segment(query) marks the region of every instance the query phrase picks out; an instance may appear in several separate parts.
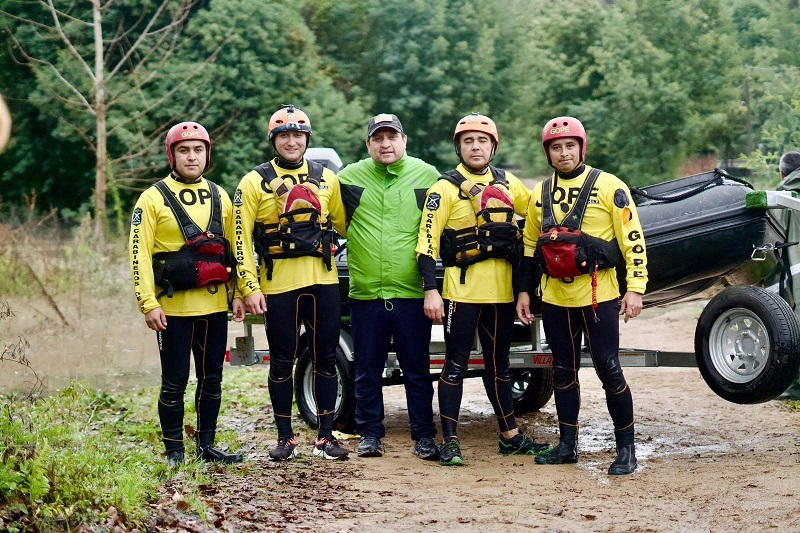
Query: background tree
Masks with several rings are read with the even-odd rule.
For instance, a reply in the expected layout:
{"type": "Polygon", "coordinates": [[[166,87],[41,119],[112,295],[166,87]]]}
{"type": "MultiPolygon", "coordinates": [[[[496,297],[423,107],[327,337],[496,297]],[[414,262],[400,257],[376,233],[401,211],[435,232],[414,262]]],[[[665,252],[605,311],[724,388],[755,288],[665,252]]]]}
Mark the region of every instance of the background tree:
{"type": "MultiPolygon", "coordinates": [[[[29,99],[46,105],[47,100],[54,99],[60,103],[60,113],[54,114],[58,134],[82,139],[91,149],[95,162],[95,174],[93,198],[96,236],[100,243],[104,238],[108,168],[111,163],[108,158],[108,134],[121,129],[135,130],[138,120],[157,107],[168,96],[169,92],[154,100],[141,99],[143,88],[160,74],[172,55],[184,24],[194,5],[191,0],[176,2],[164,0],[159,4],[93,0],[87,5],[51,0],[14,4],[14,12],[9,11],[6,3],[1,12],[12,46],[12,54],[16,62],[32,67],[36,78],[36,90],[29,99]],[[123,101],[127,101],[129,111],[122,116],[113,117],[109,114],[114,106],[121,106],[123,101]],[[138,110],[131,113],[134,102],[138,110]]],[[[129,150],[122,158],[128,157],[140,147],[129,145],[129,150]]],[[[137,136],[126,136],[126,142],[137,136]]]]}

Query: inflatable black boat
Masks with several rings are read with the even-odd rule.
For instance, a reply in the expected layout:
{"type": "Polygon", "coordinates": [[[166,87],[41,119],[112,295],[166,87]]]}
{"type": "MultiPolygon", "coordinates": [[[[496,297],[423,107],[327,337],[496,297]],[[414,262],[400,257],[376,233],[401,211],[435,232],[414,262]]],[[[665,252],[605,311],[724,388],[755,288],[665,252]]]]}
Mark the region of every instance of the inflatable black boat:
{"type": "MultiPolygon", "coordinates": [[[[721,398],[740,404],[763,402],[774,398],[786,389],[797,374],[800,363],[800,322],[783,297],[781,250],[785,242],[785,230],[770,210],[746,208],[746,195],[754,190],[747,182],[735,179],[719,169],[639,189],[632,189],[645,236],[647,247],[649,282],[644,300],[646,308],[695,297],[711,298],[698,320],[695,332],[695,359],[705,381],[721,398]]],[[[618,269],[621,279],[625,269],[618,269]]]]}
{"type": "MultiPolygon", "coordinates": [[[[769,283],[779,275],[779,261],[773,249],[785,240],[785,232],[771,211],[745,208],[745,196],[754,190],[748,183],[734,178],[719,169],[654,185],[632,191],[644,232],[647,249],[649,282],[644,300],[647,307],[678,301],[693,296],[709,298],[726,286],[763,285],[769,283]]],[[[625,270],[617,269],[623,275],[625,270]]]]}

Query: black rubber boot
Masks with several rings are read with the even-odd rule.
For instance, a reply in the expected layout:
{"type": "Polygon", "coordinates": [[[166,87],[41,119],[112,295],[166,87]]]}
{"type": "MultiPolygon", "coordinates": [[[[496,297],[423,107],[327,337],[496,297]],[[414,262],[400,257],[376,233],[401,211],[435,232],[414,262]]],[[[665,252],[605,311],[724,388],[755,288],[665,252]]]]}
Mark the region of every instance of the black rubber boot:
{"type": "Polygon", "coordinates": [[[198,446],[197,455],[198,460],[202,460],[208,462],[213,462],[227,464],[239,463],[243,461],[243,455],[236,453],[227,453],[212,447],[209,445],[207,446],[198,446]]]}
{"type": "Polygon", "coordinates": [[[213,447],[215,432],[211,431],[207,432],[200,432],[196,435],[197,451],[197,459],[208,462],[212,462],[226,464],[240,463],[243,459],[242,455],[237,453],[230,453],[224,452],[213,447]]]}
{"type": "Polygon", "coordinates": [[[184,450],[173,450],[166,452],[167,463],[169,469],[175,468],[180,465],[184,463],[184,450]]]}
{"type": "Polygon", "coordinates": [[[629,445],[617,446],[617,456],[615,460],[608,469],[608,475],[627,475],[633,473],[637,466],[637,461],[635,455],[635,445],[629,445]]]}
{"type": "Polygon", "coordinates": [[[574,463],[578,462],[577,446],[576,442],[567,442],[563,441],[559,441],[558,445],[549,452],[535,457],[535,462],[538,464],[545,464],[552,465],[574,463]]]}

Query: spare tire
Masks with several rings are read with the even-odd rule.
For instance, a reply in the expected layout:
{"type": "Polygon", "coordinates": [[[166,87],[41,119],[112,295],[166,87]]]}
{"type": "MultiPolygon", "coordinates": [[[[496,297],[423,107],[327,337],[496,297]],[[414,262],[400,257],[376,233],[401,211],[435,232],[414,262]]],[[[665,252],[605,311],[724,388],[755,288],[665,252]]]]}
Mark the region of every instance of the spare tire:
{"type": "Polygon", "coordinates": [[[772,400],[783,392],[797,375],[800,364],[800,324],[794,312],[784,300],[777,294],[758,287],[746,286],[727,288],[713,298],[705,307],[698,321],[695,334],[695,354],[699,369],[708,386],[718,395],[724,399],[737,404],[752,404],[772,400]]]}

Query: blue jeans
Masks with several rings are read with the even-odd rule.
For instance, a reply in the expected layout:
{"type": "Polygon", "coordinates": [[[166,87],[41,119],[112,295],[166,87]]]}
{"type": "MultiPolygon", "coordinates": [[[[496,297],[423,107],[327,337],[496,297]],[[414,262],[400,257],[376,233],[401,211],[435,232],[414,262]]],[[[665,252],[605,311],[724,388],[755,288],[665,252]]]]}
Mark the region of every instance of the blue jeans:
{"type": "Polygon", "coordinates": [[[377,437],[382,439],[385,435],[382,378],[389,350],[390,336],[394,341],[394,346],[404,379],[411,437],[415,441],[425,437],[435,437],[436,429],[433,419],[432,403],[434,392],[431,378],[429,348],[431,333],[431,322],[424,314],[422,299],[351,300],[350,305],[354,346],[355,372],[356,421],[359,434],[363,437],[377,437]]]}

